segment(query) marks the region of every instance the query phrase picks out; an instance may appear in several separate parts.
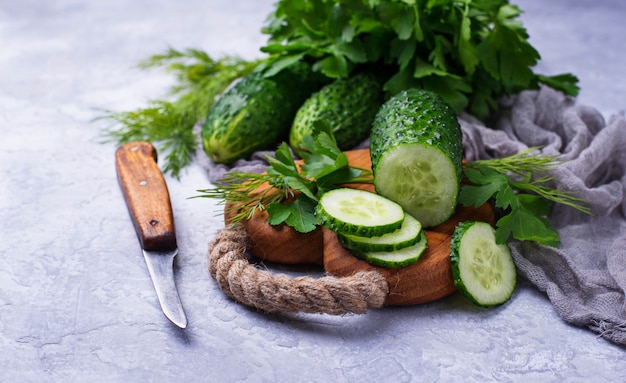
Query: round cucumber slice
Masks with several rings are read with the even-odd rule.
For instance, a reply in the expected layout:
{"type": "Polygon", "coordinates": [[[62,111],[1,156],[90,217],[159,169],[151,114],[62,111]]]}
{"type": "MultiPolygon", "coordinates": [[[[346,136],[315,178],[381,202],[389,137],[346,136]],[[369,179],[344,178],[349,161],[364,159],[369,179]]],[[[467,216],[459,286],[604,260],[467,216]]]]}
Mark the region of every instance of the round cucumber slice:
{"type": "Polygon", "coordinates": [[[338,234],[338,239],[343,246],[349,249],[364,252],[392,251],[402,249],[417,244],[423,235],[421,223],[409,214],[405,213],[404,220],[401,228],[393,232],[381,236],[369,237],[364,237],[347,234],[338,234]]]}
{"type": "Polygon", "coordinates": [[[425,235],[421,235],[421,239],[417,244],[394,251],[370,252],[353,252],[357,257],[362,259],[371,264],[377,266],[396,268],[408,266],[417,262],[427,249],[427,239],[425,235]]]}
{"type": "Polygon", "coordinates": [[[338,188],[325,193],[320,199],[316,209],[316,214],[320,224],[338,233],[356,235],[364,237],[380,236],[394,231],[400,228],[404,220],[404,211],[400,205],[382,196],[362,190],[347,188],[338,188]]]}
{"type": "Polygon", "coordinates": [[[475,303],[484,307],[499,305],[509,300],[516,286],[516,268],[508,244],[497,244],[495,240],[495,231],[492,226],[484,222],[472,221],[460,223],[454,231],[451,242],[450,257],[454,282],[459,291],[475,303]]]}
{"type": "Polygon", "coordinates": [[[377,192],[399,203],[407,212],[415,217],[426,227],[431,227],[445,222],[454,212],[456,204],[459,188],[456,166],[445,153],[435,146],[424,145],[417,143],[402,144],[389,150],[380,157],[376,170],[375,183],[377,192]]]}

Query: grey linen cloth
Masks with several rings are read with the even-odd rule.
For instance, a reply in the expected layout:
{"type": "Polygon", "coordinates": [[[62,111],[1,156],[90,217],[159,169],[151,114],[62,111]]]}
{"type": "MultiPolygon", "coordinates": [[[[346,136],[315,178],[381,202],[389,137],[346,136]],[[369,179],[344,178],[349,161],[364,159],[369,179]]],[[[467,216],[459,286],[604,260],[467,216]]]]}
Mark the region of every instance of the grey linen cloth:
{"type": "MultiPolygon", "coordinates": [[[[545,293],[563,320],[577,326],[587,327],[601,336],[617,344],[626,345],[626,133],[626,119],[623,114],[613,116],[607,123],[602,115],[592,107],[576,105],[575,101],[552,89],[545,87],[538,90],[526,91],[501,99],[501,111],[489,127],[466,113],[458,117],[463,131],[463,142],[466,160],[473,160],[508,156],[530,147],[540,146],[542,154],[559,154],[559,160],[568,160],[553,171],[554,180],[550,186],[573,192],[587,201],[594,215],[590,216],[565,206],[554,205],[548,218],[561,237],[561,244],[557,249],[531,242],[513,240],[509,242],[519,274],[545,293]]],[[[210,180],[215,182],[228,171],[264,171],[268,165],[263,156],[272,152],[258,152],[249,160],[241,160],[229,167],[213,164],[206,157],[203,161],[210,180]]]]}
{"type": "Polygon", "coordinates": [[[510,155],[531,146],[541,146],[544,154],[558,154],[560,160],[568,160],[553,172],[555,178],[551,186],[563,190],[576,192],[578,197],[585,199],[593,213],[593,217],[561,205],[554,205],[548,218],[560,235],[561,243],[557,249],[530,242],[509,241],[519,273],[546,294],[563,320],[574,325],[587,327],[605,338],[622,345],[626,345],[626,132],[626,120],[623,115],[613,116],[607,123],[596,109],[575,104],[560,93],[545,87],[537,91],[526,91],[504,100],[501,114],[491,130],[470,116],[463,115],[459,118],[464,134],[465,157],[469,160],[510,155]]]}

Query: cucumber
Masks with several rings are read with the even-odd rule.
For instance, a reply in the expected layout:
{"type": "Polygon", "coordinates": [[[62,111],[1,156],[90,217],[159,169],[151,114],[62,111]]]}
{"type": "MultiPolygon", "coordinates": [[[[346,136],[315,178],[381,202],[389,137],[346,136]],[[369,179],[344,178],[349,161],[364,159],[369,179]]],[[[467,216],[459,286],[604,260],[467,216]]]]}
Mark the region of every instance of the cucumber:
{"type": "Polygon", "coordinates": [[[370,146],[372,167],[376,192],[398,203],[410,214],[420,221],[424,227],[431,227],[443,223],[453,214],[456,207],[462,168],[462,132],[455,113],[450,106],[434,93],[418,89],[410,89],[401,92],[391,98],[381,106],[374,121],[370,137],[370,146]]]}
{"type": "Polygon", "coordinates": [[[370,71],[364,71],[347,78],[338,79],[331,83],[326,85],[307,99],[297,111],[289,135],[289,143],[295,153],[301,156],[302,150],[301,144],[304,137],[312,135],[321,131],[332,132],[340,150],[352,149],[363,141],[368,138],[375,115],[384,100],[383,82],[382,77],[370,71]]]}
{"type": "Polygon", "coordinates": [[[349,188],[338,188],[323,194],[316,207],[316,215],[320,224],[338,233],[356,235],[366,237],[378,236],[395,231],[401,227],[404,220],[404,211],[398,204],[379,195],[361,190],[349,188]]]}
{"type": "Polygon", "coordinates": [[[354,255],[373,265],[385,267],[398,268],[408,266],[417,262],[427,249],[427,239],[425,235],[422,235],[420,241],[414,245],[393,251],[369,252],[352,251],[354,255]]]}
{"type": "Polygon", "coordinates": [[[476,221],[458,223],[452,236],[451,243],[450,255],[454,284],[462,294],[478,305],[485,307],[493,306],[502,304],[509,300],[516,286],[516,268],[507,244],[497,244],[495,240],[495,229],[487,223],[476,221]]]}
{"type": "Polygon", "coordinates": [[[356,251],[365,252],[371,252],[392,251],[402,249],[416,244],[421,240],[423,235],[421,223],[410,215],[405,213],[403,223],[400,229],[390,233],[381,236],[369,237],[364,237],[347,234],[338,233],[338,238],[340,242],[345,248],[356,251]]]}
{"type": "Polygon", "coordinates": [[[246,157],[259,150],[273,150],[278,143],[287,139],[293,119],[298,109],[306,99],[326,83],[321,76],[313,72],[310,65],[303,62],[299,62],[271,77],[265,77],[259,72],[254,72],[244,77],[220,96],[208,113],[202,128],[202,148],[213,162],[227,164],[246,157]]]}

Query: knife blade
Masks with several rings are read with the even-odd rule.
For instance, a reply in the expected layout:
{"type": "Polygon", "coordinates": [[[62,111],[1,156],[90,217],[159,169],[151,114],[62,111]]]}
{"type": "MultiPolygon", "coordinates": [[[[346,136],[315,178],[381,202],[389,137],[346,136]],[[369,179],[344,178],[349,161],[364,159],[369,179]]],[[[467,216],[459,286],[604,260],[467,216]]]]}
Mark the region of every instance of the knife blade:
{"type": "Polygon", "coordinates": [[[149,142],[131,142],[117,148],[115,155],[118,180],[145,258],[146,263],[163,312],[168,319],[182,329],[187,326],[187,319],[175,283],[173,268],[173,261],[178,252],[173,214],[167,185],[163,176],[157,165],[157,151],[149,142]]]}

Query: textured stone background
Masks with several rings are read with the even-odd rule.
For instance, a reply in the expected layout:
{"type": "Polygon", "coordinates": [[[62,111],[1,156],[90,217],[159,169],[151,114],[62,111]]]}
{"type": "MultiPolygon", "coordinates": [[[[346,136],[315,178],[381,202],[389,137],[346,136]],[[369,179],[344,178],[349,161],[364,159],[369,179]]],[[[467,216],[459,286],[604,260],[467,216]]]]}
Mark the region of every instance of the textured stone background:
{"type": "MultiPolygon", "coordinates": [[[[105,110],[130,110],[164,94],[172,79],[163,72],[136,70],[135,63],[170,46],[177,48],[197,47],[216,55],[235,54],[247,58],[257,57],[266,38],[258,32],[274,1],[266,0],[156,1],[130,0],[0,0],[0,305],[0,382],[203,382],[324,381],[457,382],[601,382],[625,380],[624,349],[604,341],[591,332],[562,323],[545,296],[522,281],[509,305],[489,310],[477,308],[456,294],[439,302],[413,307],[380,309],[361,316],[334,317],[317,315],[269,316],[231,302],[218,289],[207,273],[206,245],[222,224],[213,201],[186,199],[209,185],[199,165],[192,165],[179,181],[168,178],[178,233],[180,252],[177,263],[177,282],[190,324],[186,330],[178,330],[162,315],[116,180],[112,144],[101,144],[103,124],[92,120],[105,110]]],[[[525,12],[522,19],[543,58],[538,70],[546,75],[572,71],[580,77],[582,89],[578,102],[598,108],[607,117],[626,108],[626,53],[624,49],[626,5],[622,0],[520,0],[516,2],[525,12]]]]}

